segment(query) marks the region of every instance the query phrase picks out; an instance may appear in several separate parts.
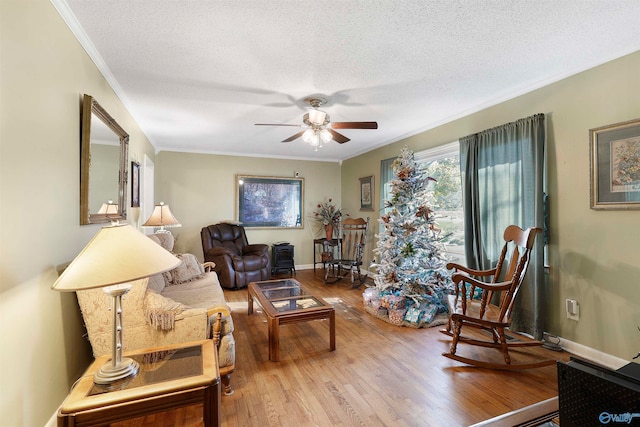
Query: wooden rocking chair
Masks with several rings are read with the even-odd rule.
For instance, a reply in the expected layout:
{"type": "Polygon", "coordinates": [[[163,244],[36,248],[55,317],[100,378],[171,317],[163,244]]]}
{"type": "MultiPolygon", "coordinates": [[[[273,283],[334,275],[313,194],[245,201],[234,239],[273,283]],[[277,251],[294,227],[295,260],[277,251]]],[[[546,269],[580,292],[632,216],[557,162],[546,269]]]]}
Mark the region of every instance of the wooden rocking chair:
{"type": "Polygon", "coordinates": [[[361,266],[363,262],[363,258],[369,222],[369,216],[366,219],[362,218],[347,218],[340,222],[337,242],[338,248],[338,254],[337,258],[328,260],[324,279],[324,283],[334,283],[350,274],[351,286],[357,287],[364,283],[366,276],[361,273],[361,266]]]}
{"type": "Polygon", "coordinates": [[[541,346],[543,342],[530,339],[513,339],[509,342],[504,332],[511,325],[511,312],[517,293],[526,273],[536,234],[542,229],[536,228],[522,229],[514,225],[509,225],[504,232],[505,243],[496,267],[489,270],[475,270],[453,263],[447,264],[447,268],[457,270],[452,276],[456,293],[448,296],[448,302],[450,315],[447,329],[440,332],[453,337],[449,353],[443,353],[443,356],[468,364],[485,368],[509,370],[529,369],[556,364],[555,360],[547,359],[526,363],[512,363],[508,349],[516,347],[541,346]],[[458,343],[501,349],[504,357],[504,363],[497,363],[472,359],[455,354],[458,343]],[[490,332],[492,336],[492,341],[473,338],[461,335],[463,326],[475,328],[490,332]],[[494,293],[500,295],[498,306],[491,303],[494,293]],[[478,280],[477,277],[493,278],[490,283],[478,280]],[[510,260],[504,261],[511,247],[512,251],[510,260]]]}

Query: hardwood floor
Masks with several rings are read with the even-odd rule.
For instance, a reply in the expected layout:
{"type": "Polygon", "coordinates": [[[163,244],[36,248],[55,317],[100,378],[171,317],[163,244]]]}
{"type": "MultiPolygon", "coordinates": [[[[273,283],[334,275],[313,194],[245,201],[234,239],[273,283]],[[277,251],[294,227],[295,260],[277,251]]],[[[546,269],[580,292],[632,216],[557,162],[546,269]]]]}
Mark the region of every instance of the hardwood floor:
{"type": "MultiPolygon", "coordinates": [[[[322,283],[321,270],[298,271],[296,278],[314,293],[333,305],[336,310],[336,351],[329,351],[328,321],[322,320],[284,326],[280,328],[280,362],[269,362],[266,319],[260,308],[251,316],[247,315],[247,290],[224,291],[234,317],[237,360],[232,382],[235,394],[222,397],[222,426],[467,426],[544,400],[557,395],[557,375],[555,366],[517,372],[496,371],[466,366],[440,355],[449,348],[449,338],[439,332],[440,327],[416,329],[393,326],[366,313],[362,304],[362,289],[351,289],[348,279],[329,286],[322,283]]],[[[122,423],[116,426],[202,426],[201,410],[198,406],[122,423]]],[[[475,357],[502,357],[496,349],[480,349],[460,344],[458,352],[475,357]]],[[[568,354],[537,348],[512,353],[514,359],[533,353],[557,359],[568,360],[568,354]]]]}

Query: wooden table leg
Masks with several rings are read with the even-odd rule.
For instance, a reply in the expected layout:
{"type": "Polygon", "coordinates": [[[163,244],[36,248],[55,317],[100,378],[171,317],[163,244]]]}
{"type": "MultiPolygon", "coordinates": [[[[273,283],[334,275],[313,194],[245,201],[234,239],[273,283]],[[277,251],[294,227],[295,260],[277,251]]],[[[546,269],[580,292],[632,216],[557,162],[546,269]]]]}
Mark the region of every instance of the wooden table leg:
{"type": "Polygon", "coordinates": [[[213,409],[212,400],[213,398],[210,387],[206,387],[205,390],[203,402],[203,419],[205,427],[215,426],[214,421],[213,409]]]}
{"type": "Polygon", "coordinates": [[[248,293],[248,315],[254,314],[253,313],[253,297],[250,291],[248,293]]]}
{"type": "Polygon", "coordinates": [[[329,317],[330,321],[330,351],[334,351],[336,347],[335,338],[335,312],[336,311],[332,310],[329,317]]]}
{"type": "Polygon", "coordinates": [[[268,318],[268,329],[269,351],[269,361],[279,361],[279,318],[268,318]]]}
{"type": "Polygon", "coordinates": [[[203,405],[203,419],[205,427],[219,427],[221,424],[221,385],[219,379],[216,384],[206,387],[203,405]]]}

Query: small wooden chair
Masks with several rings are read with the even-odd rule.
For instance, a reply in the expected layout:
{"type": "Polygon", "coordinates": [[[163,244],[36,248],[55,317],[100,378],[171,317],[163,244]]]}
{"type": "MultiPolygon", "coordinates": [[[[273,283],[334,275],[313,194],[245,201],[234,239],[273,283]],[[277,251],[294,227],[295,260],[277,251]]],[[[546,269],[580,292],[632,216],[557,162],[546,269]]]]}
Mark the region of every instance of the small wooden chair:
{"type": "Polygon", "coordinates": [[[512,363],[508,350],[512,347],[541,346],[541,341],[522,339],[508,341],[504,330],[510,327],[512,308],[520,286],[525,277],[536,235],[542,229],[536,228],[522,229],[514,225],[509,225],[504,232],[505,244],[495,268],[488,270],[475,270],[453,263],[446,264],[448,269],[455,269],[452,279],[455,284],[455,295],[448,295],[448,303],[450,315],[447,329],[440,331],[453,338],[449,352],[442,355],[448,358],[479,367],[508,370],[527,369],[556,364],[555,360],[546,359],[527,363],[512,363]],[[462,343],[500,349],[504,357],[504,364],[472,359],[461,356],[456,353],[458,343],[462,343]],[[489,331],[493,337],[492,341],[473,338],[461,335],[463,326],[489,331]],[[494,294],[500,294],[498,305],[492,303],[494,294]],[[476,278],[488,278],[492,278],[491,282],[482,281],[476,278]],[[511,249],[511,259],[504,261],[511,249]]]}
{"type": "Polygon", "coordinates": [[[365,245],[369,222],[369,216],[366,219],[362,218],[345,218],[339,225],[339,232],[337,241],[338,249],[338,255],[333,259],[327,260],[327,267],[325,273],[324,283],[334,283],[350,274],[351,287],[359,286],[365,281],[366,275],[362,276],[360,268],[362,264],[365,245]],[[358,282],[356,286],[356,274],[358,282]]]}

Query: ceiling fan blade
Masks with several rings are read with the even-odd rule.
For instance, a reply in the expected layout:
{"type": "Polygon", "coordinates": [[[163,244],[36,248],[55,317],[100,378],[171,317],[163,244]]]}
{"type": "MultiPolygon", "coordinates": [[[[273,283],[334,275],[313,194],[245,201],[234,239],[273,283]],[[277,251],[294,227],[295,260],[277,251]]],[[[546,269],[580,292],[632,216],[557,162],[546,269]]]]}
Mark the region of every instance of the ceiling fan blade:
{"type": "Polygon", "coordinates": [[[343,135],[333,130],[334,129],[327,128],[327,129],[332,135],[334,140],[339,143],[345,143],[349,141],[350,141],[350,139],[343,135]]]}
{"type": "Polygon", "coordinates": [[[302,125],[290,124],[277,124],[261,123],[257,123],[254,125],[259,126],[287,126],[298,127],[302,127],[302,125]]]}
{"type": "Polygon", "coordinates": [[[378,129],[378,123],[373,121],[369,121],[367,122],[332,122],[331,125],[334,129],[378,129]]]}
{"type": "Polygon", "coordinates": [[[297,133],[286,139],[280,142],[290,142],[302,136],[302,134],[306,131],[301,131],[297,133]]]}

